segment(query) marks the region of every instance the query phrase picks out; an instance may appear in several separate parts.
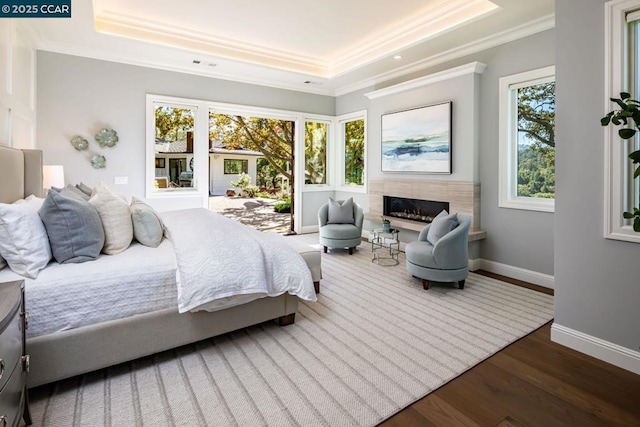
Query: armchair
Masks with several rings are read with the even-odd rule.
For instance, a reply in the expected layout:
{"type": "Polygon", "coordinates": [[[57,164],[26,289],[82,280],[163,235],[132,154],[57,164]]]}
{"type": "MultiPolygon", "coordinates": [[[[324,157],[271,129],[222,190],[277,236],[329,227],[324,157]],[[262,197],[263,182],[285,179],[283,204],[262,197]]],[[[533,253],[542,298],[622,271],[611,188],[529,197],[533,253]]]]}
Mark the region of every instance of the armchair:
{"type": "Polygon", "coordinates": [[[420,233],[417,241],[409,243],[405,246],[406,260],[406,268],[413,276],[422,279],[422,283],[425,290],[429,289],[429,281],[446,282],[454,282],[458,284],[459,289],[463,289],[465,280],[468,275],[468,234],[470,226],[470,217],[459,215],[458,219],[459,225],[438,240],[433,246],[427,239],[430,224],[423,228],[420,233]]]}
{"type": "MultiPolygon", "coordinates": [[[[353,201],[353,223],[331,223],[329,216],[329,203],[324,204],[318,211],[319,231],[319,242],[324,248],[324,253],[327,253],[327,248],[348,248],[350,256],[353,252],[353,249],[361,243],[364,214],[362,207],[353,201]]],[[[345,201],[336,202],[342,205],[345,201]]]]}

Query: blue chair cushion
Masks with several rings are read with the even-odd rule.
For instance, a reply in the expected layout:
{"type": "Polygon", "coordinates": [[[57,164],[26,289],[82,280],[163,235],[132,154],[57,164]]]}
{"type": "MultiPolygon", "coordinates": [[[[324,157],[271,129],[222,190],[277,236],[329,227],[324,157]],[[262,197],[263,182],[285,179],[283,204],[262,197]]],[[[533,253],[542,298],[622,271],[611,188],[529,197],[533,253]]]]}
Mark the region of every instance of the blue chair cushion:
{"type": "Polygon", "coordinates": [[[422,267],[436,269],[441,269],[436,262],[433,253],[433,245],[426,241],[415,241],[408,243],[405,247],[405,252],[407,261],[411,262],[411,263],[422,267]]]}
{"type": "Polygon", "coordinates": [[[329,198],[328,205],[328,224],[354,224],[353,200],[354,199],[350,198],[341,202],[333,200],[332,198],[329,198]]]}
{"type": "Polygon", "coordinates": [[[434,245],[436,244],[438,240],[444,236],[459,225],[459,222],[457,217],[457,213],[448,214],[446,210],[444,210],[435,217],[428,231],[427,236],[427,241],[434,245]]]}
{"type": "Polygon", "coordinates": [[[327,225],[320,227],[320,236],[330,239],[342,240],[346,240],[355,239],[361,236],[361,232],[359,228],[352,224],[327,224],[327,225]]]}

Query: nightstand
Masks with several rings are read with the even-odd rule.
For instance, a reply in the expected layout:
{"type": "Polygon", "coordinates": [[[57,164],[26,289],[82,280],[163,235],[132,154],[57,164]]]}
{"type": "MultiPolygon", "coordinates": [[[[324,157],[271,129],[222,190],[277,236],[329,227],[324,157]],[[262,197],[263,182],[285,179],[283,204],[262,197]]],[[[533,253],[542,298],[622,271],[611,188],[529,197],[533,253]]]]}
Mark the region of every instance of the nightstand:
{"type": "Polygon", "coordinates": [[[0,283],[0,427],[14,427],[19,425],[21,417],[27,425],[31,425],[26,384],[26,377],[29,367],[29,357],[26,353],[25,336],[25,331],[28,326],[28,315],[25,310],[24,289],[24,281],[16,281],[12,282],[0,283]]]}

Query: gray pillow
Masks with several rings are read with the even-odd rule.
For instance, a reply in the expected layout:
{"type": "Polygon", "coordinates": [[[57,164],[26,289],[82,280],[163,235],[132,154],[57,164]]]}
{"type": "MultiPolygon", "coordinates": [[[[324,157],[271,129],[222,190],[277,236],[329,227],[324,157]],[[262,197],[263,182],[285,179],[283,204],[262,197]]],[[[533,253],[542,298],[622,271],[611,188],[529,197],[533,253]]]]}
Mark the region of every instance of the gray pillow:
{"type": "Polygon", "coordinates": [[[162,222],[160,218],[153,208],[135,197],[132,197],[132,201],[130,207],[133,226],[133,233],[136,240],[145,246],[156,247],[161,243],[164,231],[162,222]]]}
{"type": "Polygon", "coordinates": [[[52,187],[52,191],[53,190],[59,193],[64,196],[81,200],[88,201],[90,197],[83,192],[81,190],[70,184],[69,184],[63,188],[58,188],[52,187]]]}
{"type": "Polygon", "coordinates": [[[443,210],[436,216],[432,222],[427,234],[427,241],[433,245],[448,233],[459,225],[457,217],[457,213],[448,214],[446,210],[443,210]]]}
{"type": "Polygon", "coordinates": [[[95,208],[85,201],[66,197],[54,191],[49,191],[43,205],[38,212],[46,229],[54,258],[60,263],[80,263],[96,259],[104,246],[105,236],[101,220],[95,208]]]}
{"type": "Polygon", "coordinates": [[[329,197],[328,208],[328,224],[354,224],[353,203],[353,199],[351,198],[341,202],[340,201],[336,201],[329,197]]]}

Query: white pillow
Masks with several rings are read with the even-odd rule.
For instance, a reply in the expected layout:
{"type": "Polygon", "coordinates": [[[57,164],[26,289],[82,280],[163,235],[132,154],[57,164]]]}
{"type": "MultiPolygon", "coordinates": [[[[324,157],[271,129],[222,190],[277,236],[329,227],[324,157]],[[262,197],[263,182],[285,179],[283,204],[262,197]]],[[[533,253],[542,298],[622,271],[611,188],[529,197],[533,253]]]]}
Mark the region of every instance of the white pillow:
{"type": "Polygon", "coordinates": [[[103,250],[105,254],[113,255],[124,251],[129,247],[133,238],[133,226],[129,206],[125,198],[115,192],[107,186],[101,183],[95,189],[93,194],[89,200],[89,203],[96,208],[101,219],[105,234],[105,244],[103,250]]]}
{"type": "Polygon", "coordinates": [[[134,236],[137,241],[146,246],[155,247],[159,246],[163,238],[164,228],[160,218],[153,208],[133,196],[130,208],[133,225],[134,236]]]}
{"type": "Polygon", "coordinates": [[[0,204],[0,254],[15,273],[35,279],[40,271],[46,267],[52,257],[51,250],[46,230],[38,214],[44,200],[30,195],[27,199],[17,201],[12,204],[0,204]]]}

